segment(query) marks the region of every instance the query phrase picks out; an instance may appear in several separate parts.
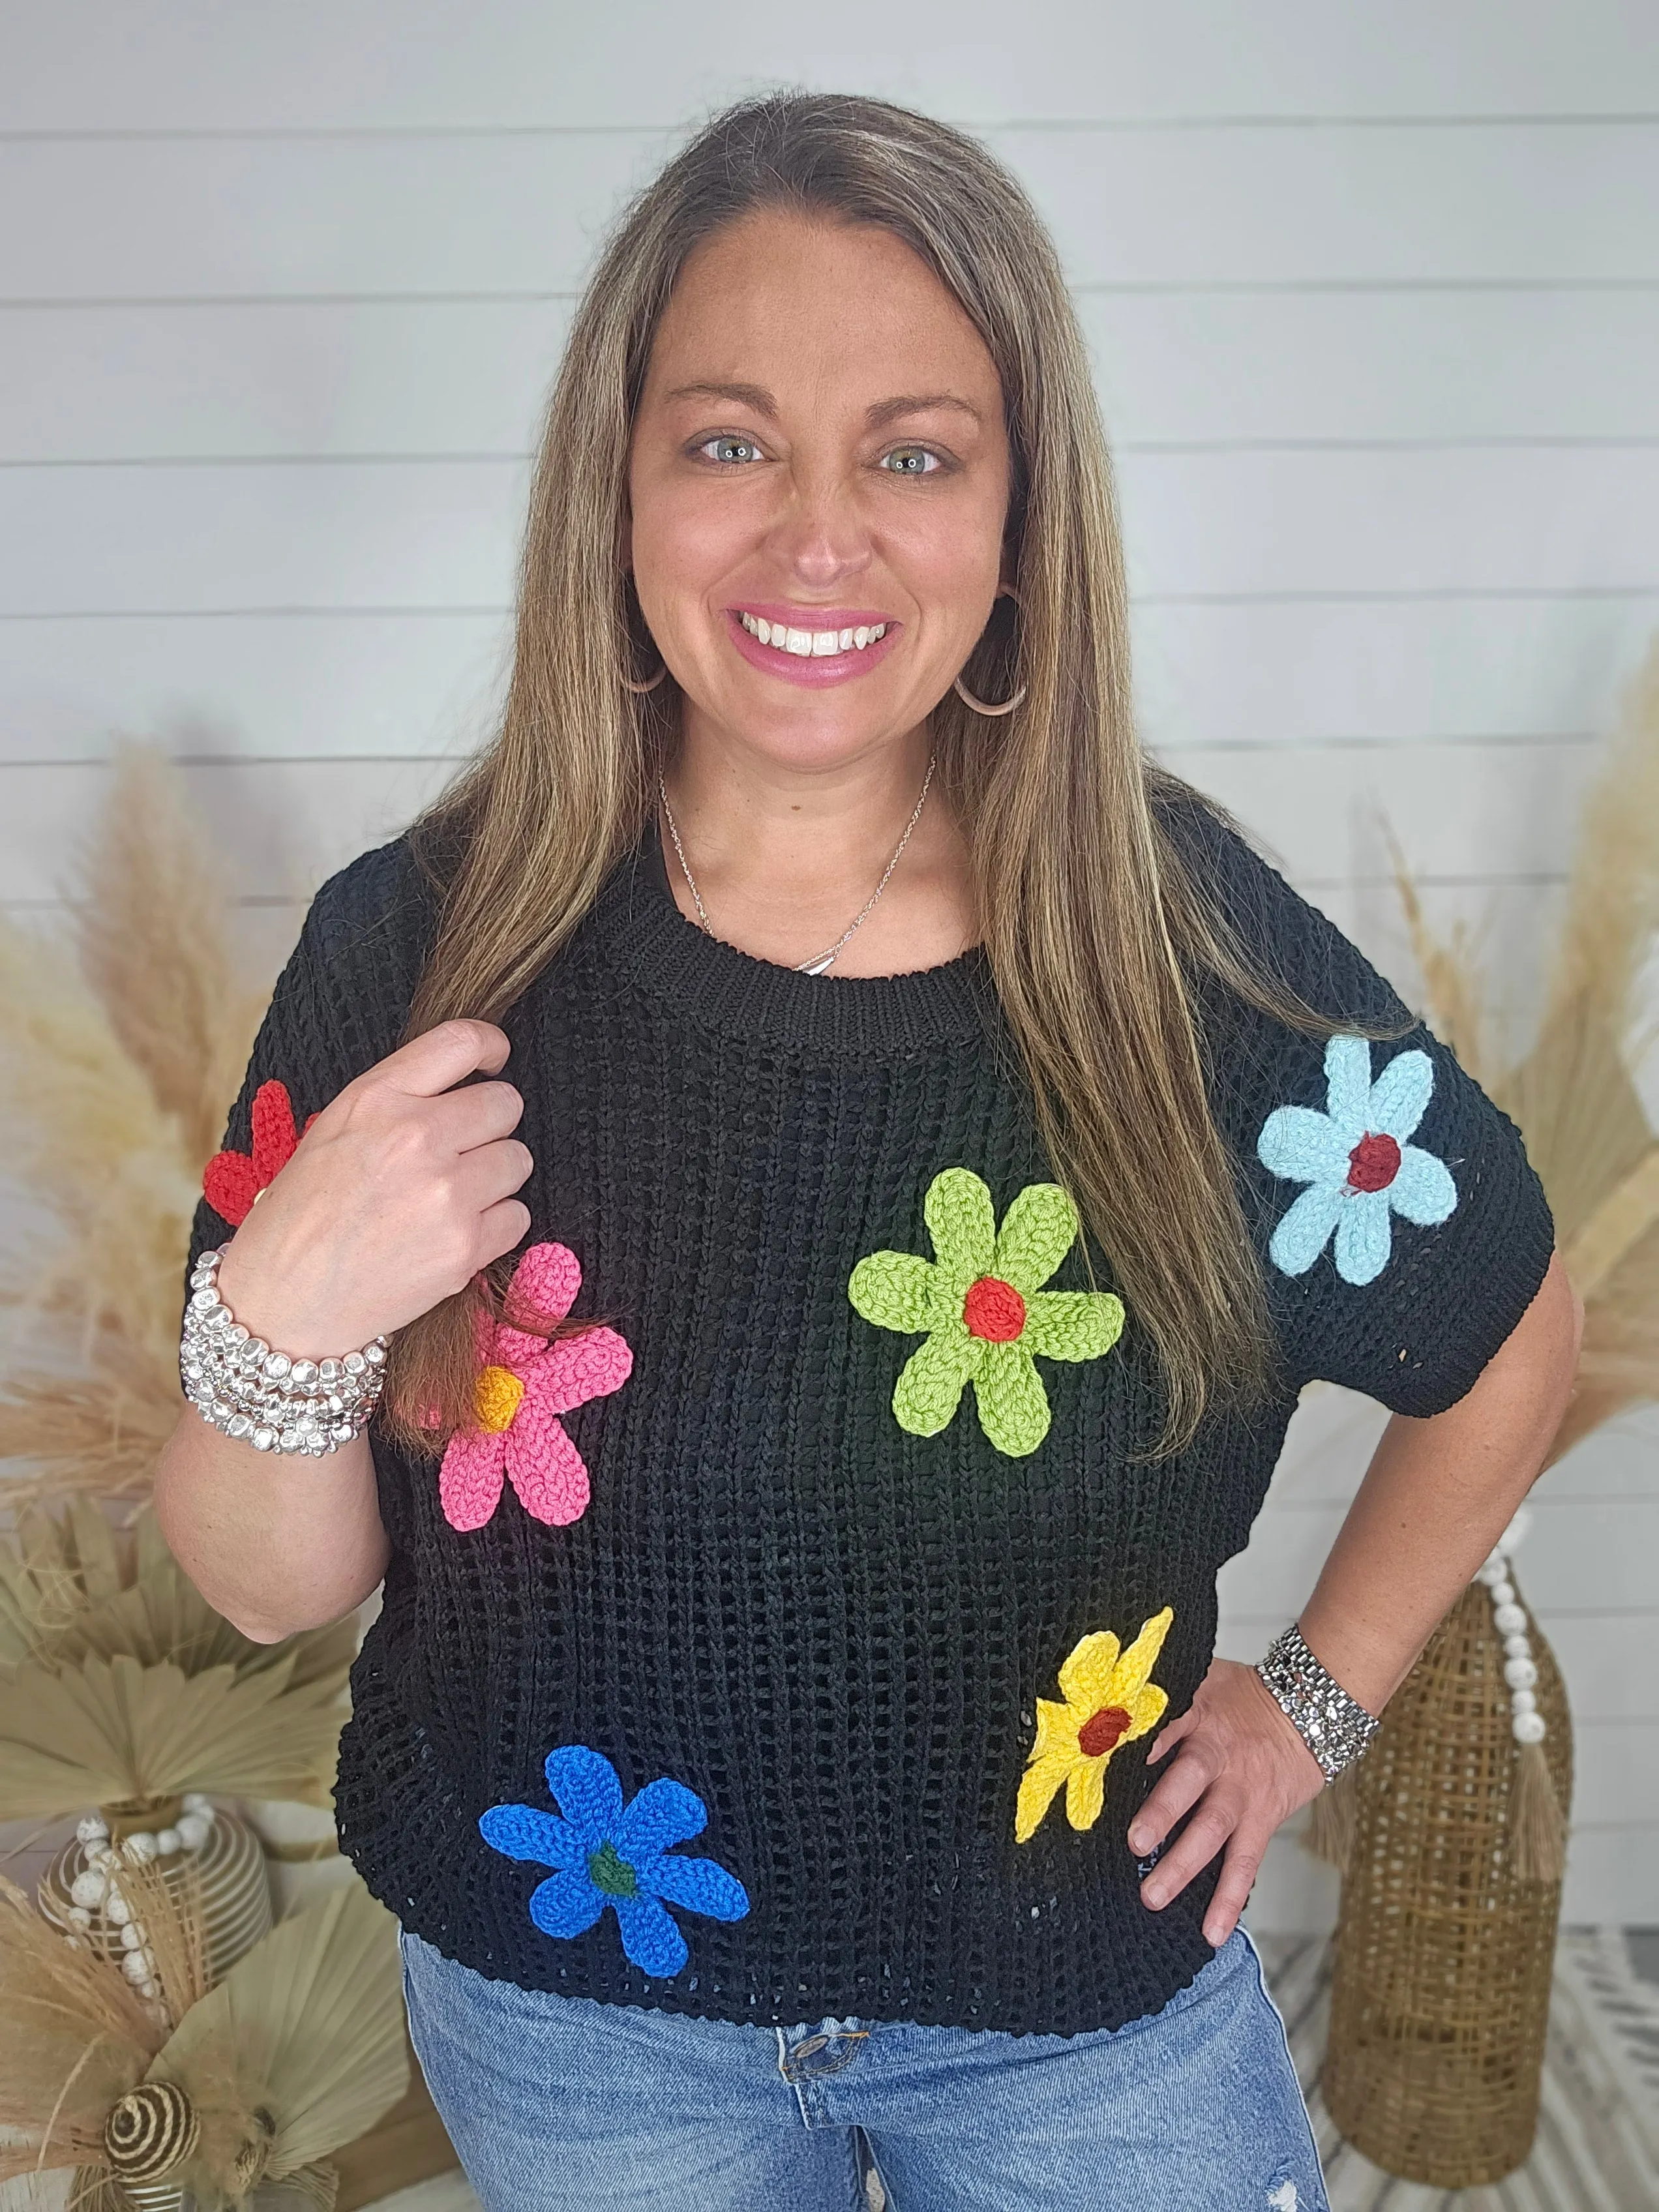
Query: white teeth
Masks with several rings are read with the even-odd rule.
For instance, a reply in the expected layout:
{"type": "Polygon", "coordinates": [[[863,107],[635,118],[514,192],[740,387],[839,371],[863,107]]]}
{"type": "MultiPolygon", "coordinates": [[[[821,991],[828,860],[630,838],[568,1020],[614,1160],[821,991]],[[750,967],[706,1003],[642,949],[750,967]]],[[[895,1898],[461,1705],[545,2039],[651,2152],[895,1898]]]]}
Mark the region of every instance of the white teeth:
{"type": "Polygon", "coordinates": [[[885,635],[886,624],[862,625],[836,630],[811,631],[773,622],[738,610],[741,624],[762,642],[799,657],[823,657],[854,649],[861,650],[885,635]]]}

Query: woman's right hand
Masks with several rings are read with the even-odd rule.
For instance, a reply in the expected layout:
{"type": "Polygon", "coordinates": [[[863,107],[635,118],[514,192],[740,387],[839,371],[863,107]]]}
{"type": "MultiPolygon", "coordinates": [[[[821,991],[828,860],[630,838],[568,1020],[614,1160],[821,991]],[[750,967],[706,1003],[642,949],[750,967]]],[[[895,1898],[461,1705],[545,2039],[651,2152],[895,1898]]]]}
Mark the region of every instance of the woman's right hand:
{"type": "Polygon", "coordinates": [[[530,1228],[530,1211],[514,1194],[532,1170],[531,1152],[513,1133],[523,1112],[520,1094],[507,1081],[464,1082],[476,1072],[495,1075],[507,1060],[510,1042],[501,1029],[479,1020],[446,1021],[393,1053],[349,1084],[313,1120],[292,1157],[266,1188],[226,1249],[219,1275],[220,1291],[236,1318],[271,1345],[298,1357],[334,1356],[398,1328],[463,1288],[481,1268],[515,1247],[530,1228]]]}

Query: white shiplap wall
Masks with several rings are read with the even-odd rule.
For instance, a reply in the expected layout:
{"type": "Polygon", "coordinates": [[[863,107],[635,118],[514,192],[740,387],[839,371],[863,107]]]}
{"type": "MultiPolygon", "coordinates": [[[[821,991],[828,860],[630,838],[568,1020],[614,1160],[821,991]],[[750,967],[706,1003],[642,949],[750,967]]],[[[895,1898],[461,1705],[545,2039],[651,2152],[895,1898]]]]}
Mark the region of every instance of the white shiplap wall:
{"type": "MultiPolygon", "coordinates": [[[[500,681],[528,447],[574,291],[610,215],[701,111],[739,91],[781,81],[888,93],[980,130],[1024,177],[1056,231],[1091,337],[1121,473],[1148,739],[1254,824],[1304,888],[1408,985],[1379,819],[1393,821],[1439,915],[1491,914],[1494,967],[1516,1006],[1565,863],[1574,797],[1659,611],[1659,44],[1645,0],[1406,0],[1383,11],[1273,0],[1036,0],[1010,18],[982,0],[846,0],[827,30],[752,0],[615,0],[600,10],[556,0],[292,0],[280,10],[217,0],[13,0],[0,27],[0,902],[49,917],[113,732],[159,734],[182,757],[236,864],[250,944],[274,962],[320,874],[402,823],[486,726],[500,681]]],[[[1659,1922],[1658,1419],[1636,1416],[1546,1478],[1523,1577],[1567,1669],[1578,1719],[1581,1771],[1568,1913],[1659,1922]]],[[[1250,1548],[1224,1575],[1224,1650],[1252,1656],[1305,1595],[1381,1417],[1329,1392],[1305,1407],[1250,1548]]],[[[1281,1843],[1256,1893],[1259,1923],[1316,1923],[1330,1904],[1322,1873],[1281,1843]]]]}

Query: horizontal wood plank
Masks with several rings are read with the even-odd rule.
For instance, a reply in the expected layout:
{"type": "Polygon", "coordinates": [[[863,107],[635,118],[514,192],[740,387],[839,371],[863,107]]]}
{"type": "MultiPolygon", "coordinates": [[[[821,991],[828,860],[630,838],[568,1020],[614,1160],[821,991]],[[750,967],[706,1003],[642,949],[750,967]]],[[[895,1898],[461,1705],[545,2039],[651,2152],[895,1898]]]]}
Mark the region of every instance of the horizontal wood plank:
{"type": "MultiPolygon", "coordinates": [[[[1132,590],[1143,605],[1221,597],[1250,602],[1358,597],[1620,595],[1659,604],[1659,446],[1624,451],[1545,447],[1427,451],[1133,453],[1121,457],[1118,471],[1132,590]]],[[[499,608],[511,601],[528,489],[527,461],[462,459],[118,466],[82,470],[23,465],[0,471],[0,615],[325,608],[499,608]]]]}
{"type": "MultiPolygon", "coordinates": [[[[1179,769],[1194,772],[1188,748],[1273,751],[1289,744],[1343,743],[1357,775],[1385,775],[1387,763],[1365,757],[1401,741],[1441,740],[1552,746],[1607,730],[1659,615],[1659,601],[1566,599],[1139,605],[1133,610],[1135,678],[1145,739],[1179,769]]],[[[448,749],[471,742],[477,701],[495,698],[511,629],[507,608],[487,612],[337,611],[14,618],[0,627],[0,761],[103,754],[115,730],[154,732],[182,751],[314,755],[448,749]]],[[[1501,873],[1506,856],[1492,846],[1483,872],[1501,873]]]]}
{"type": "Polygon", "coordinates": [[[1581,0],[1568,12],[1543,0],[1468,0],[1452,11],[1431,0],[1400,0],[1383,15],[1332,10],[1317,0],[1260,0],[1244,17],[1226,0],[1166,0],[1158,9],[1031,0],[1011,38],[1006,11],[991,0],[954,0],[946,37],[933,10],[850,0],[836,12],[834,33],[758,0],[724,0],[715,11],[665,11],[656,0],[613,0],[603,11],[534,10],[514,0],[444,0],[399,15],[393,36],[377,0],[290,0],[280,11],[225,10],[206,0],[153,0],[140,17],[105,0],[11,0],[0,51],[0,129],[459,127],[603,129],[647,118],[670,125],[740,90],[778,82],[844,88],[851,54],[860,86],[976,124],[1003,116],[1108,116],[1152,121],[1254,113],[1301,117],[1623,110],[1659,104],[1659,72],[1642,9],[1629,0],[1581,0]]]}
{"type": "MultiPolygon", "coordinates": [[[[584,136],[489,133],[372,136],[27,138],[0,141],[0,300],[492,295],[543,296],[577,287],[623,201],[660,166],[678,134],[647,126],[584,136]]],[[[1030,190],[1074,284],[1133,287],[1589,282],[1650,284],[1659,279],[1659,230],[1647,217],[1659,124],[1520,121],[1453,131],[1408,123],[1357,131],[1246,126],[1160,133],[993,129],[987,139],[1030,190]]]]}
{"type": "MultiPolygon", "coordinates": [[[[1540,1513],[1540,1534],[1522,1548],[1516,1570],[1528,1601],[1547,1621],[1554,1612],[1644,1611],[1654,1606],[1652,1562],[1659,1552],[1659,1496],[1577,1503],[1569,1519],[1540,1513]],[[1549,1527],[1559,1525],[1562,1534],[1554,1544],[1545,1540],[1549,1527]]],[[[1257,1526],[1261,1536],[1222,1570],[1222,1603],[1227,1614],[1289,1620],[1307,1599],[1343,1517],[1344,1507],[1334,1505],[1262,1516],[1257,1526]]]]}
{"type": "MultiPolygon", "coordinates": [[[[384,455],[518,457],[530,450],[573,309],[565,300],[130,304],[0,308],[0,460],[10,462],[384,455]]],[[[1650,292],[1492,291],[1082,295],[1079,302],[1115,447],[1155,442],[1627,440],[1659,437],[1659,287],[1650,292]]]]}
{"type": "MultiPolygon", "coordinates": [[[[1516,873],[1565,860],[1565,829],[1587,763],[1583,747],[1536,748],[1517,757],[1504,747],[1399,746],[1390,756],[1386,790],[1356,789],[1348,764],[1329,749],[1234,755],[1221,748],[1183,763],[1194,782],[1233,805],[1247,824],[1271,839],[1285,872],[1315,890],[1341,878],[1378,836],[1365,809],[1384,801],[1413,865],[1433,876],[1472,878],[1486,872],[1496,846],[1516,873]]],[[[390,818],[413,775],[431,779],[453,770],[454,761],[355,756],[290,761],[255,755],[246,758],[204,758],[189,768],[191,783],[212,809],[250,820],[323,818],[338,825],[318,849],[318,866],[356,828],[390,818]]],[[[9,801],[0,835],[0,878],[15,898],[54,896],[40,871],[64,854],[66,836],[98,794],[100,763],[45,761],[15,763],[3,772],[9,801]]],[[[284,888],[250,852],[245,889],[262,896],[284,888]]]]}

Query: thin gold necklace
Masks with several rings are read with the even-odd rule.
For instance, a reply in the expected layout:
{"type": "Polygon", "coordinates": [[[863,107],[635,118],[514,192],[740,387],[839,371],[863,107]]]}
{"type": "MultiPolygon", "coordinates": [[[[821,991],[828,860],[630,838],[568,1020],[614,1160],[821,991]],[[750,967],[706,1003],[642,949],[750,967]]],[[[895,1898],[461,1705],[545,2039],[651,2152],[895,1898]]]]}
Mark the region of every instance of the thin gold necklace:
{"type": "MultiPolygon", "coordinates": [[[[908,823],[872,895],[846,931],[828,950],[801,963],[793,963],[796,972],[818,976],[826,972],[877,904],[907,845],[921,816],[934,769],[935,759],[931,755],[921,790],[908,823]]],[[[700,927],[708,935],[714,935],[709,918],[686,856],[668,799],[663,777],[659,770],[658,780],[659,800],[670,835],[694,903],[700,927]]]]}

